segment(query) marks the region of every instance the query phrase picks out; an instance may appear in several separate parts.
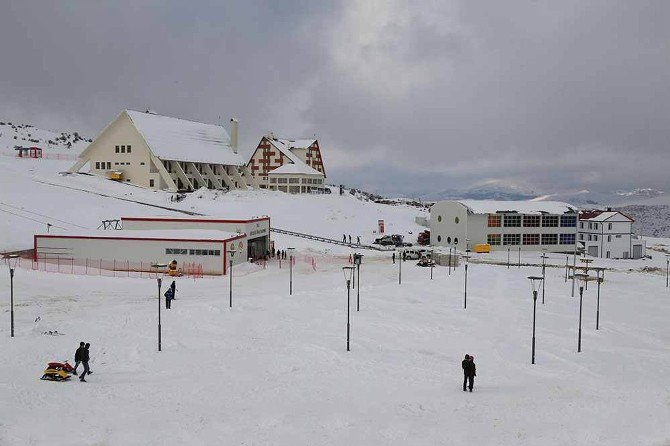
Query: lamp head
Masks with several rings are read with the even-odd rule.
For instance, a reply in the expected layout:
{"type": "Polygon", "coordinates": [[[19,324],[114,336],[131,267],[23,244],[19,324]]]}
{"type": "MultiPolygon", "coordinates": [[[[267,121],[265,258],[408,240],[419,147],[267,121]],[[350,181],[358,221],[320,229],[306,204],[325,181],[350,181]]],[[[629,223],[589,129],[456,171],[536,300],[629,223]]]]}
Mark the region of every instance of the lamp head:
{"type": "Polygon", "coordinates": [[[343,266],[342,269],[344,277],[347,282],[351,281],[352,277],[353,277],[353,273],[355,269],[353,266],[343,266]]]}
{"type": "Polygon", "coordinates": [[[8,265],[10,269],[14,269],[16,266],[19,260],[19,255],[15,254],[7,254],[9,255],[4,256],[4,260],[7,265],[8,265]]]}
{"type": "Polygon", "coordinates": [[[587,282],[589,279],[589,275],[587,274],[581,273],[577,273],[573,275],[577,278],[579,285],[581,291],[587,282]]]}
{"type": "Polygon", "coordinates": [[[528,278],[531,282],[532,289],[534,293],[539,290],[539,288],[541,284],[544,279],[540,276],[528,276],[528,278]]]}

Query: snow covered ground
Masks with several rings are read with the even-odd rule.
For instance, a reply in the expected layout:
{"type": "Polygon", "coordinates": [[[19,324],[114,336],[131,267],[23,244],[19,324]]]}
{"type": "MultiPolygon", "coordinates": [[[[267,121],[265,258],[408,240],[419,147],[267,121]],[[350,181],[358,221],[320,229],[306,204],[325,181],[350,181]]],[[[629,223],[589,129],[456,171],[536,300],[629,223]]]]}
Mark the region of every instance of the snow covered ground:
{"type": "MultiPolygon", "coordinates": [[[[436,268],[431,282],[428,270],[407,262],[403,265],[403,284],[397,284],[398,265],[383,255],[366,257],[362,270],[361,311],[355,312],[355,290],[352,294],[352,351],[346,352],[346,288],[341,268],[346,258],[321,257],[315,272],[299,261],[294,272],[294,295],[288,296],[288,269],[271,262],[265,270],[241,266],[234,276],[234,308],[228,309],[228,279],[179,279],[177,299],[169,312],[163,311],[163,352],[156,352],[156,280],[75,276],[18,270],[16,276],[16,338],[9,339],[7,299],[1,301],[0,348],[13,370],[0,376],[0,445],[41,444],[325,444],[468,444],[497,445],[634,444],[663,445],[670,441],[670,328],[670,294],[661,275],[609,271],[602,289],[600,331],[595,331],[595,286],[585,292],[582,352],[577,354],[578,297],[570,298],[570,282],[564,283],[563,268],[547,268],[546,304],[537,303],[537,365],[530,365],[532,302],[528,276],[540,270],[470,263],[467,309],[463,309],[463,267],[448,276],[445,268],[436,268]],[[81,339],[92,343],[92,374],[88,383],[39,381],[45,362],[70,358],[81,339]],[[473,394],[462,392],[460,362],[465,352],[474,355],[478,371],[473,394]],[[41,334],[58,330],[62,337],[41,334]]],[[[8,290],[8,274],[1,274],[0,289],[8,290]]]]}
{"type": "MultiPolygon", "coordinates": [[[[151,444],[341,445],[346,444],[423,445],[468,443],[482,445],[670,445],[670,292],[665,286],[665,253],[670,253],[670,239],[649,239],[651,260],[598,260],[594,264],[608,268],[602,290],[600,331],[595,331],[595,285],[584,294],[582,352],[577,354],[578,297],[570,297],[571,284],[564,281],[565,256],[550,255],[545,304],[537,303],[537,364],[530,365],[532,302],[528,275],[540,273],[538,253],[523,253],[521,268],[493,264],[506,262],[506,253],[475,256],[468,269],[468,309],[463,309],[464,269],[459,267],[450,277],[441,266],[429,280],[430,270],[405,262],[400,286],[397,282],[398,264],[392,264],[388,253],[366,252],[362,269],[361,312],[352,311],[352,351],[346,352],[346,289],[341,267],[347,264],[349,249],[272,234],[278,246],[298,248],[293,297],[288,295],[289,270],[271,261],[265,269],[252,265],[234,267],[234,308],[228,309],[228,278],[177,279],[177,299],[169,312],[163,311],[163,352],[156,347],[157,304],[155,279],[76,276],[17,269],[15,280],[16,338],[9,338],[9,274],[0,270],[0,350],[11,369],[0,376],[0,444],[144,445],[151,444]],[[39,381],[46,361],[71,359],[80,340],[91,342],[92,374],[88,383],[39,381]],[[474,355],[478,370],[474,393],[462,393],[460,362],[466,352],[474,355]],[[307,254],[316,257],[316,272],[304,258],[307,254]]],[[[344,232],[371,242],[378,219],[385,219],[388,233],[402,233],[413,239],[422,228],[413,222],[419,210],[406,206],[388,206],[363,201],[351,196],[290,196],[276,192],[196,192],[180,203],[171,203],[168,195],[84,175],[60,176],[72,160],[22,160],[0,155],[0,250],[32,248],[32,235],[51,223],[53,232],[95,229],[102,219],[133,215],[169,214],[168,210],[148,206],[166,206],[211,215],[234,217],[270,215],[275,227],[340,239],[344,232]]]]}

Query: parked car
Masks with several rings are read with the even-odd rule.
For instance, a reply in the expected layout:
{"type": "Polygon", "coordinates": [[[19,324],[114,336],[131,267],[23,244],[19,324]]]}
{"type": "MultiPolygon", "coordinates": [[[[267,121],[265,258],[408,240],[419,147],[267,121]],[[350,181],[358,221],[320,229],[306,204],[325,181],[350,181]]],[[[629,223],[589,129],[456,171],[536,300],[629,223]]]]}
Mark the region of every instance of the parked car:
{"type": "Polygon", "coordinates": [[[419,260],[422,256],[422,254],[419,250],[415,249],[407,249],[405,250],[404,251],[404,255],[406,260],[419,260]]]}

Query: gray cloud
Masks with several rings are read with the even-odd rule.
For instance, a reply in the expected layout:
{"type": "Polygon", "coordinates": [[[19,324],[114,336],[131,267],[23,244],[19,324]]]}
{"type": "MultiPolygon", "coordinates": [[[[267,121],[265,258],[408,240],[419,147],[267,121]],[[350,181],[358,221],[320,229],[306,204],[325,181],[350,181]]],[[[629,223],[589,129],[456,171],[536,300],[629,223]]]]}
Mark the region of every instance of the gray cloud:
{"type": "Polygon", "coordinates": [[[213,122],[234,115],[241,119],[242,142],[249,152],[265,131],[294,136],[318,134],[332,182],[344,181],[377,190],[416,191],[435,180],[435,188],[461,187],[487,180],[498,180],[544,192],[585,187],[602,190],[649,186],[669,190],[670,92],[670,4],[663,1],[614,1],[416,2],[363,0],[343,2],[272,1],[114,2],[10,2],[0,17],[0,61],[0,116],[54,128],[74,128],[94,135],[123,108],[153,107],[161,113],[213,122]]]}

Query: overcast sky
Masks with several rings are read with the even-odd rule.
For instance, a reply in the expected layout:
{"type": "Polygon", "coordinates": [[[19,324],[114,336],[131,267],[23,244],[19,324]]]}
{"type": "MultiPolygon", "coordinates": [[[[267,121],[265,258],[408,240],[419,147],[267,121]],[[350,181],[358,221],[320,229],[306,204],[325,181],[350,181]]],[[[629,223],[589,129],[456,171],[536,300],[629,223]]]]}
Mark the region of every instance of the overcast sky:
{"type": "Polygon", "coordinates": [[[563,0],[545,1],[342,1],[167,1],[161,0],[65,1],[4,0],[0,16],[0,117],[58,130],[67,129],[94,136],[123,109],[151,108],[162,114],[213,123],[239,117],[242,152],[249,155],[265,132],[288,137],[318,136],[330,182],[342,182],[380,192],[458,188],[490,182],[528,188],[542,193],[586,188],[599,191],[651,186],[670,192],[670,1],[563,0]]]}

